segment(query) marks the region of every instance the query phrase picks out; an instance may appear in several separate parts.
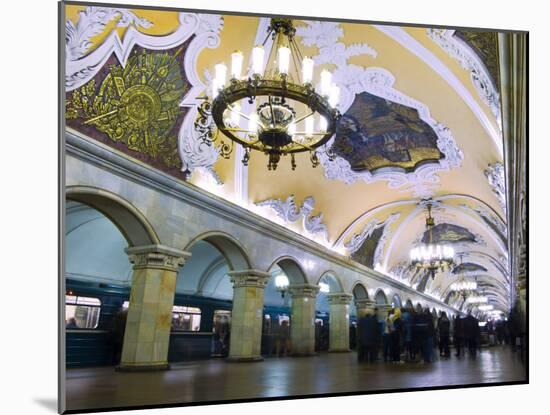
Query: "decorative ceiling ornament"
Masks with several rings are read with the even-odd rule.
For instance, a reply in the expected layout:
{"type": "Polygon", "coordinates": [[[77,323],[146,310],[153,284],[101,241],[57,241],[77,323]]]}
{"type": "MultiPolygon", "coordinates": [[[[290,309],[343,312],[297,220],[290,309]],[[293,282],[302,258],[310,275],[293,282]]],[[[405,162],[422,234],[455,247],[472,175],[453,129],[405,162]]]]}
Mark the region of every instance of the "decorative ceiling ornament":
{"type": "Polygon", "coordinates": [[[148,156],[148,161],[154,165],[158,162],[170,169],[182,166],[178,156],[175,128],[181,111],[179,104],[189,85],[180,70],[179,60],[185,48],[181,46],[178,50],[171,52],[151,52],[135,49],[133,54],[129,57],[125,69],[119,64],[110,65],[102,78],[94,78],[84,85],[68,94],[66,101],[66,113],[67,125],[94,135],[98,130],[107,136],[106,143],[113,145],[122,145],[126,149],[148,156]]]}
{"type": "Polygon", "coordinates": [[[147,28],[151,27],[152,23],[145,18],[141,18],[131,11],[127,9],[121,8],[99,7],[89,6],[84,10],[79,12],[79,18],[76,26],[69,18],[66,22],[66,59],[73,61],[80,59],[86,54],[93,45],[90,39],[104,31],[107,24],[116,19],[115,25],[112,30],[116,28],[127,27],[131,24],[136,27],[147,28]]]}
{"type": "Polygon", "coordinates": [[[426,270],[433,279],[435,278],[435,273],[448,270],[453,263],[454,250],[450,245],[446,245],[433,242],[432,229],[436,226],[434,219],[431,214],[432,208],[432,204],[427,201],[427,210],[426,225],[428,237],[427,241],[412,248],[410,253],[411,263],[414,266],[420,269],[426,270]]]}
{"type": "Polygon", "coordinates": [[[488,165],[487,169],[484,170],[484,173],[493,191],[496,196],[499,203],[506,217],[507,208],[506,210],[506,200],[505,177],[505,173],[504,166],[501,162],[497,162],[488,165]]]}
{"type": "MultiPolygon", "coordinates": [[[[337,66],[332,79],[341,89],[340,111],[343,115],[352,105],[356,96],[365,92],[411,108],[418,111],[419,118],[428,124],[437,136],[437,146],[444,157],[437,162],[427,163],[408,173],[401,169],[390,169],[373,173],[366,171],[357,172],[352,170],[349,162],[341,157],[329,157],[330,153],[319,153],[319,159],[324,168],[325,176],[330,179],[343,181],[348,184],[361,180],[369,183],[381,180],[387,181],[390,188],[413,192],[415,196],[424,197],[431,196],[439,182],[437,173],[461,166],[463,155],[458,148],[449,129],[431,118],[429,110],[426,106],[394,89],[395,77],[387,70],[380,68],[366,68],[348,63],[350,57],[368,55],[376,58],[376,51],[365,43],[346,46],[338,40],[344,36],[344,31],[340,24],[331,22],[322,22],[304,21],[305,25],[297,28],[297,36],[301,36],[305,46],[317,46],[319,53],[313,57],[316,65],[331,63],[337,66]]],[[[333,137],[324,147],[330,149],[334,143],[333,137]]]]}
{"type": "Polygon", "coordinates": [[[385,221],[380,222],[376,219],[369,221],[363,228],[361,232],[352,236],[349,241],[343,244],[349,254],[353,254],[362,246],[366,239],[372,235],[374,231],[380,228],[384,228],[383,233],[379,240],[375,251],[373,263],[381,263],[380,260],[383,253],[383,246],[387,238],[389,225],[399,219],[400,213],[391,213],[385,221]]]}
{"type": "MultiPolygon", "coordinates": [[[[291,19],[272,18],[264,43],[253,48],[250,77],[242,77],[244,54],[239,51],[233,51],[229,83],[227,83],[227,66],[222,63],[216,65],[211,91],[200,106],[196,126],[203,143],[210,147],[219,140],[219,150],[222,157],[229,158],[235,143],[240,144],[245,150],[242,162],[246,167],[253,149],[268,156],[268,170],[275,170],[282,156],[290,155],[292,171],[296,168],[295,153],[309,152],[312,166],[318,166],[318,149],[334,134],[340,113],[337,108],[341,89],[332,82],[332,74],[324,69],[320,74],[320,86],[317,91],[314,85],[314,62],[310,57],[302,56],[298,44],[294,39],[295,29],[291,19]],[[264,46],[270,37],[275,41],[268,58],[264,74],[264,46]],[[252,106],[250,113],[244,115],[242,111],[248,104],[252,106]]],[[[324,149],[328,157],[333,158],[330,149],[324,149]]]]}
{"type": "Polygon", "coordinates": [[[305,198],[302,206],[298,208],[294,200],[294,195],[290,195],[285,201],[278,199],[270,199],[255,203],[256,206],[264,207],[268,207],[274,210],[279,218],[280,218],[286,223],[292,223],[297,222],[301,217],[303,220],[303,227],[306,232],[311,235],[320,235],[324,241],[328,241],[328,230],[326,225],[322,223],[323,215],[321,214],[314,216],[310,215],[314,209],[315,199],[310,196],[305,198]]]}
{"type": "Polygon", "coordinates": [[[477,206],[473,209],[470,205],[464,204],[458,205],[464,210],[478,215],[487,225],[491,227],[493,231],[495,230],[499,233],[501,237],[506,238],[507,236],[507,227],[504,221],[498,216],[490,212],[486,209],[481,206],[477,206]]]}
{"type": "Polygon", "coordinates": [[[403,261],[396,264],[390,269],[388,275],[398,280],[404,280],[408,285],[409,283],[409,278],[412,273],[411,270],[411,266],[408,262],[403,261]]]}
{"type": "Polygon", "coordinates": [[[501,127],[501,117],[499,93],[485,65],[476,53],[461,39],[455,36],[455,30],[443,29],[427,29],[428,36],[452,57],[457,60],[464,69],[470,72],[470,76],[473,84],[484,102],[488,105],[496,119],[500,129],[501,127]]]}
{"type": "Polygon", "coordinates": [[[179,46],[189,40],[183,61],[184,71],[191,87],[178,105],[188,109],[178,134],[178,149],[181,162],[181,170],[187,174],[192,174],[198,167],[210,174],[217,182],[219,179],[212,167],[219,157],[218,149],[205,145],[199,140],[194,128],[194,122],[197,115],[196,98],[207,88],[196,72],[198,55],[205,48],[217,48],[220,43],[220,33],[223,28],[223,16],[214,14],[178,13],[179,25],[175,31],[165,36],[151,36],[140,32],[137,27],[146,27],[149,23],[127,10],[104,7],[93,7],[82,11],[77,25],[70,21],[66,22],[66,46],[68,57],[66,61],[66,90],[71,91],[85,84],[99,72],[111,55],[115,55],[122,67],[126,67],[131,52],[136,45],[149,50],[168,50],[179,46]],[[119,38],[116,30],[112,30],[102,43],[87,54],[86,53],[91,37],[118,16],[122,17],[116,22],[119,27],[130,21],[134,23],[129,25],[123,39],[119,38]]]}
{"type": "Polygon", "coordinates": [[[165,36],[153,36],[142,33],[138,28],[148,28],[152,26],[151,22],[138,16],[129,10],[106,7],[88,7],[79,13],[79,21],[75,24],[69,19],[66,23],[66,87],[68,91],[78,88],[90,80],[103,66],[111,54],[115,54],[120,63],[124,68],[134,46],[137,45],[147,49],[156,50],[172,49],[182,44],[194,34],[198,35],[205,30],[205,19],[212,21],[212,16],[216,16],[219,21],[220,16],[212,15],[202,15],[191,13],[179,13],[180,24],[176,31],[165,36]],[[104,31],[108,24],[115,19],[118,19],[102,43],[90,51],[92,37],[104,31]],[[116,27],[128,27],[123,40],[118,35],[116,27]]]}

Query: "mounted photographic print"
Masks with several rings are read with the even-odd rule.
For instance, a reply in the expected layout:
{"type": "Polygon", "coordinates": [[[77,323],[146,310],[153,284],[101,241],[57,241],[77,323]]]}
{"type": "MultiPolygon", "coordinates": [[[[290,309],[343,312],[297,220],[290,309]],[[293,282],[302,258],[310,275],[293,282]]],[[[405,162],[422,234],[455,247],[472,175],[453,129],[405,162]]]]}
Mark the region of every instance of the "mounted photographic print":
{"type": "Polygon", "coordinates": [[[61,191],[60,196],[60,412],[69,413],[464,387],[527,383],[527,111],[527,32],[500,32],[488,29],[432,27],[307,17],[256,15],[253,10],[240,13],[67,2],[60,2],[61,191]]]}

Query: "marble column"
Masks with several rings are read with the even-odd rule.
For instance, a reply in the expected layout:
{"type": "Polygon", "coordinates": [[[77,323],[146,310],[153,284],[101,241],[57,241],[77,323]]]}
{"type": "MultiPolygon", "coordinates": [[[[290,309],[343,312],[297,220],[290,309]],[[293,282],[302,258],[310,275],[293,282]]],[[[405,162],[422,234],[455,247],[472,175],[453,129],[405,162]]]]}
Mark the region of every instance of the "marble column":
{"type": "Polygon", "coordinates": [[[291,335],[291,347],[292,355],[299,356],[309,356],[315,354],[315,317],[316,297],[319,290],[319,285],[302,284],[298,285],[293,285],[289,286],[289,291],[292,297],[291,320],[291,325],[290,329],[291,335]]]}
{"type": "Polygon", "coordinates": [[[264,290],[270,276],[270,274],[257,270],[243,270],[229,272],[228,274],[233,285],[233,306],[231,320],[230,345],[228,361],[254,361],[263,360],[261,353],[261,343],[264,297],[264,290]]]}
{"type": "Polygon", "coordinates": [[[162,245],[144,246],[127,248],[126,251],[133,266],[133,276],[120,366],[119,370],[160,370],[169,368],[167,360],[172,314],[176,284],[177,272],[191,254],[162,245]]]}
{"type": "Polygon", "coordinates": [[[366,299],[355,299],[355,305],[358,319],[363,317],[367,315],[368,310],[374,312],[375,304],[376,303],[372,300],[366,299]]]}
{"type": "Polygon", "coordinates": [[[349,341],[349,305],[353,299],[353,295],[340,292],[341,293],[332,293],[328,294],[329,310],[329,352],[350,352],[349,341]]]}

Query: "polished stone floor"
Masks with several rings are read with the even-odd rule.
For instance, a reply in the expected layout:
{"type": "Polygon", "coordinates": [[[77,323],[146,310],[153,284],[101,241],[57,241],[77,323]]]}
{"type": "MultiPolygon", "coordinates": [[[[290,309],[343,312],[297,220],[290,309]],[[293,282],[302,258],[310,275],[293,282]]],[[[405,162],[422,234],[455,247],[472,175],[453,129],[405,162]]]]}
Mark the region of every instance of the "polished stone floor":
{"type": "Polygon", "coordinates": [[[67,370],[67,409],[72,410],[126,406],[168,404],[267,397],[369,391],[451,385],[521,381],[525,380],[525,370],[518,357],[507,348],[496,347],[483,350],[476,360],[465,358],[437,359],[433,364],[411,363],[400,364],[368,363],[358,364],[356,352],[331,354],[325,353],[313,357],[291,358],[269,358],[262,362],[230,363],[220,359],[216,359],[173,364],[170,371],[139,373],[115,372],[112,367],[67,370]]]}

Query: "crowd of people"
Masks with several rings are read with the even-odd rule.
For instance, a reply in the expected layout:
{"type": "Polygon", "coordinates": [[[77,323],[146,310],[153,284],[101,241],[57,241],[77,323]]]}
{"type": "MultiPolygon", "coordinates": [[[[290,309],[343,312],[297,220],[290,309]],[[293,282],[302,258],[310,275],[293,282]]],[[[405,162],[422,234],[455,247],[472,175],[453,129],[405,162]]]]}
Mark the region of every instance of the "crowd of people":
{"type": "Polygon", "coordinates": [[[402,308],[394,307],[382,316],[377,308],[368,310],[365,316],[358,319],[356,336],[358,356],[359,361],[373,362],[380,359],[380,350],[383,362],[403,363],[407,361],[421,361],[430,364],[434,359],[434,349],[438,346],[440,358],[451,358],[450,346],[452,337],[455,349],[455,356],[460,357],[465,355],[466,348],[471,357],[475,358],[480,346],[480,330],[479,321],[469,312],[467,316],[450,319],[444,311],[436,319],[428,308],[424,309],[402,308]]]}

